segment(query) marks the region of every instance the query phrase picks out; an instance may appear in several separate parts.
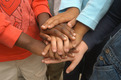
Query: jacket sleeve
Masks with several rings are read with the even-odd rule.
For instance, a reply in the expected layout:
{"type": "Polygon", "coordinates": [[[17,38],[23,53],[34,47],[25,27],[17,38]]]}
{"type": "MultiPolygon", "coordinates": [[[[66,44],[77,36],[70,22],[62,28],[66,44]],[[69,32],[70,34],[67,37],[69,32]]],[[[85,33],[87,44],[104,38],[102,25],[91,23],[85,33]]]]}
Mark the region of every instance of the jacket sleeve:
{"type": "Polygon", "coordinates": [[[81,8],[83,0],[61,0],[60,8],[59,9],[60,14],[61,13],[65,11],[69,8],[72,7],[74,7],[78,8],[81,12],[81,8]]]}
{"type": "Polygon", "coordinates": [[[61,1],[60,12],[64,12],[67,8],[72,7],[78,7],[76,8],[80,9],[80,13],[78,17],[77,18],[78,21],[84,24],[90,28],[90,29],[94,30],[96,27],[96,26],[100,20],[108,10],[110,6],[114,0],[63,0],[61,1]]]}
{"type": "Polygon", "coordinates": [[[96,45],[100,43],[105,39],[108,37],[109,40],[109,37],[107,36],[111,36],[109,35],[114,34],[112,33],[120,29],[120,27],[117,27],[119,24],[120,23],[115,21],[117,20],[113,18],[112,20],[109,16],[110,15],[107,15],[103,18],[102,19],[97,26],[95,30],[96,31],[93,31],[91,30],[84,35],[83,40],[87,45],[88,47],[88,51],[89,51],[96,45]]]}
{"type": "Polygon", "coordinates": [[[1,19],[0,20],[0,43],[11,48],[12,48],[19,37],[22,32],[22,30],[20,30],[10,24],[10,22],[6,20],[6,16],[2,13],[0,12],[1,19]]]}
{"type": "Polygon", "coordinates": [[[36,17],[41,13],[46,12],[44,13],[49,13],[51,16],[48,4],[48,1],[46,0],[33,0],[32,5],[32,7],[36,17]]]}
{"type": "Polygon", "coordinates": [[[114,0],[89,0],[86,5],[85,7],[81,12],[77,18],[78,21],[84,24],[93,30],[95,30],[96,26],[100,20],[105,14],[107,12],[113,1],[114,0]]]}

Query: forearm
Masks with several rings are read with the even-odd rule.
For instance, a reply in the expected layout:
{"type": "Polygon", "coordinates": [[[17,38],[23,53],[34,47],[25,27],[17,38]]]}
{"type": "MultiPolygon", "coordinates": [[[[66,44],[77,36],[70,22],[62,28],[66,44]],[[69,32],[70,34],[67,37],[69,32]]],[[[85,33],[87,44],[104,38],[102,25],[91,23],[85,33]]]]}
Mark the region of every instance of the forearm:
{"type": "MultiPolygon", "coordinates": [[[[38,15],[37,18],[39,25],[40,26],[44,24],[50,17],[51,16],[47,13],[42,13],[38,15]]],[[[40,28],[40,27],[39,26],[39,28],[40,28]]]]}
{"type": "Polygon", "coordinates": [[[85,25],[79,22],[77,22],[77,23],[74,28],[74,29],[76,33],[77,34],[81,36],[81,35],[84,36],[84,35],[89,29],[90,28],[85,25]]]}
{"type": "Polygon", "coordinates": [[[24,33],[21,33],[21,34],[17,41],[15,45],[19,47],[23,48],[33,53],[41,56],[41,53],[45,47],[45,44],[38,40],[33,39],[33,38],[28,35],[24,33]]]}

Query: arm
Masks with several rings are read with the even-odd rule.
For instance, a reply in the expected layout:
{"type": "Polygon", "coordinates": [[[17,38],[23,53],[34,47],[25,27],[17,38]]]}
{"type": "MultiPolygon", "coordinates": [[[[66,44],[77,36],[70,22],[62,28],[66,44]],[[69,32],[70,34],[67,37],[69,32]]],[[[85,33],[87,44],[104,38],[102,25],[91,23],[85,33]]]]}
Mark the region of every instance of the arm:
{"type": "Polygon", "coordinates": [[[15,44],[17,46],[25,49],[33,53],[34,54],[38,54],[36,55],[42,56],[42,52],[45,47],[45,45],[42,41],[36,40],[31,37],[28,35],[24,33],[21,33],[20,37],[18,39],[15,44]]]}
{"type": "MultiPolygon", "coordinates": [[[[88,0],[90,1],[86,0],[82,0],[84,1],[82,2],[84,6],[82,7],[81,5],[82,8],[79,10],[81,11],[78,17],[77,18],[78,21],[84,24],[93,30],[94,30],[99,21],[104,15],[106,13],[110,6],[113,1],[114,0],[98,0],[100,1],[94,0],[88,0]]],[[[80,7],[68,4],[70,2],[68,1],[62,0],[62,3],[60,7],[60,12],[62,12],[66,10],[66,9],[71,7],[75,7],[79,8],[80,7]],[[66,6],[63,5],[67,4],[66,5],[66,6]]],[[[76,0],[72,0],[70,1],[74,1],[76,0]]],[[[79,0],[78,2],[80,2],[79,0]]]]}
{"type": "MultiPolygon", "coordinates": [[[[48,4],[48,1],[46,0],[33,0],[32,5],[32,7],[36,17],[39,24],[39,26],[41,26],[45,21],[49,19],[51,15],[50,12],[48,4]]],[[[41,27],[39,27],[39,28],[40,28],[41,27]]]]}
{"type": "Polygon", "coordinates": [[[43,13],[49,13],[47,14],[51,15],[50,12],[48,5],[48,1],[46,0],[33,0],[32,3],[32,7],[36,17],[40,14],[43,13]]]}
{"type": "Polygon", "coordinates": [[[14,45],[17,39],[18,39],[22,32],[22,30],[18,29],[10,24],[10,22],[6,20],[6,16],[2,13],[0,12],[1,19],[0,20],[1,24],[0,22],[0,43],[8,47],[12,48],[14,45]]]}
{"type": "Polygon", "coordinates": [[[0,21],[1,22],[0,27],[0,43],[11,48],[15,45],[25,49],[29,50],[29,51],[39,55],[41,55],[41,52],[45,46],[43,43],[37,40],[36,40],[24,33],[22,33],[22,30],[20,30],[10,24],[10,22],[6,20],[6,16],[4,14],[0,13],[1,18],[0,21]]]}
{"type": "Polygon", "coordinates": [[[81,12],[77,18],[78,21],[84,24],[93,30],[97,27],[96,26],[100,20],[105,14],[107,12],[113,1],[114,0],[98,0],[100,1],[94,0],[90,0],[86,3],[88,4],[84,4],[87,5],[85,7],[81,12]]]}

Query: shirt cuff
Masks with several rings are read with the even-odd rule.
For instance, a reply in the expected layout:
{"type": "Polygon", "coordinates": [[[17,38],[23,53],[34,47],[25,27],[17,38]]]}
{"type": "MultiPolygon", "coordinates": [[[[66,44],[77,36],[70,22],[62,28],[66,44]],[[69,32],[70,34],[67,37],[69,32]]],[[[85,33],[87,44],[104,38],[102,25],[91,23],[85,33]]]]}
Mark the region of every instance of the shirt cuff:
{"type": "Polygon", "coordinates": [[[35,7],[33,11],[34,11],[36,17],[40,14],[46,12],[44,13],[48,13],[51,17],[51,14],[48,6],[46,6],[41,5],[37,6],[36,9],[35,7]]]}
{"type": "Polygon", "coordinates": [[[15,27],[11,25],[7,26],[5,30],[4,29],[4,33],[3,31],[1,35],[0,33],[0,43],[2,43],[2,44],[11,48],[12,48],[18,39],[20,35],[22,32],[22,30],[20,30],[15,27]]]}
{"type": "Polygon", "coordinates": [[[89,27],[90,29],[95,30],[96,26],[98,23],[99,22],[97,22],[85,15],[80,13],[81,14],[77,17],[77,21],[78,21],[89,27]]]}
{"type": "Polygon", "coordinates": [[[70,0],[68,1],[62,0],[61,3],[59,10],[60,14],[61,13],[65,11],[69,8],[71,7],[75,7],[79,9],[80,10],[81,10],[82,0],[80,1],[81,0],[74,1],[76,0],[70,0]]]}

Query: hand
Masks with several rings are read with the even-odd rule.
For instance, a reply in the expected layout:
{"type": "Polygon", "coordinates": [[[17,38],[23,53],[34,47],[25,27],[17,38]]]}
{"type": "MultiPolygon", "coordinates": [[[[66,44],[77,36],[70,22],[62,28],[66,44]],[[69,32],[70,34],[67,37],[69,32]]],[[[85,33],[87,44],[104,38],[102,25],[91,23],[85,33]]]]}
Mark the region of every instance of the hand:
{"type": "Polygon", "coordinates": [[[76,39],[72,41],[72,43],[73,47],[77,47],[80,43],[81,42],[83,37],[85,34],[89,29],[87,26],[79,22],[77,22],[74,28],[74,30],[76,34],[76,39]]]}
{"type": "Polygon", "coordinates": [[[58,55],[58,53],[52,51],[51,46],[52,45],[48,44],[47,45],[43,51],[42,53],[43,57],[47,58],[56,59],[60,60],[61,58],[62,57],[58,55]]]}
{"type": "Polygon", "coordinates": [[[45,48],[45,44],[41,41],[33,39],[33,38],[28,35],[24,33],[21,33],[21,34],[17,41],[15,45],[19,47],[23,48],[33,53],[34,54],[38,54],[36,55],[42,56],[42,54],[41,54],[44,48],[45,48]]]}
{"type": "Polygon", "coordinates": [[[76,8],[68,8],[70,9],[66,9],[68,10],[62,13],[59,13],[59,14],[47,20],[41,27],[42,29],[46,29],[49,28],[49,29],[54,27],[54,26],[64,22],[68,22],[74,19],[76,19],[76,18],[79,14],[79,10],[76,8]]]}
{"type": "MultiPolygon", "coordinates": [[[[50,46],[50,44],[46,46],[46,47],[42,53],[44,57],[44,55],[47,55],[48,53],[49,52],[49,54],[51,53],[49,51],[50,49],[53,50],[51,51],[52,54],[52,51],[53,51],[53,53],[58,53],[58,55],[56,56],[56,55],[50,56],[50,58],[53,58],[54,59],[54,56],[55,56],[55,59],[58,59],[58,55],[61,56],[61,58],[65,58],[66,55],[68,55],[69,56],[69,54],[66,54],[69,51],[70,48],[72,48],[72,45],[69,43],[69,40],[68,37],[66,36],[67,40],[63,41],[60,38],[57,37],[51,36],[51,46],[50,46]],[[51,47],[51,48],[50,48],[51,47]],[[57,58],[56,58],[57,57],[57,58]]],[[[73,57],[70,55],[70,57],[73,57]]],[[[59,59],[60,59],[60,56],[59,59]]]]}
{"type": "Polygon", "coordinates": [[[68,37],[70,38],[68,39],[75,40],[75,38],[76,34],[75,34],[74,30],[69,27],[64,23],[59,25],[58,25],[55,27],[51,29],[42,30],[41,28],[40,36],[45,40],[49,40],[50,42],[51,39],[49,35],[55,36],[61,38],[62,40],[66,40],[66,36],[65,38],[64,34],[68,37]]]}
{"type": "Polygon", "coordinates": [[[74,70],[74,69],[79,63],[83,57],[83,56],[88,49],[88,46],[84,43],[86,42],[82,41],[77,48],[78,48],[79,52],[75,54],[74,58],[71,58],[69,57],[66,59],[57,60],[48,58],[43,59],[42,62],[46,63],[47,64],[51,64],[63,62],[68,61],[72,61],[72,62],[68,68],[67,67],[66,73],[69,73],[74,70]]]}

